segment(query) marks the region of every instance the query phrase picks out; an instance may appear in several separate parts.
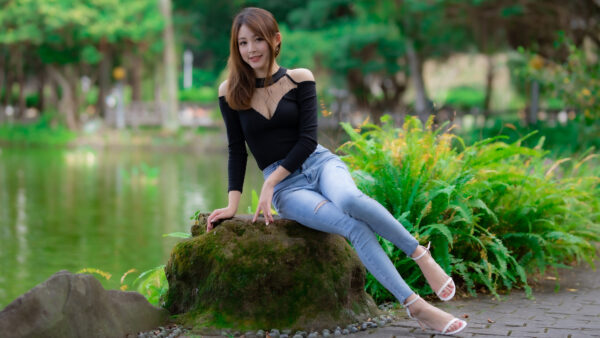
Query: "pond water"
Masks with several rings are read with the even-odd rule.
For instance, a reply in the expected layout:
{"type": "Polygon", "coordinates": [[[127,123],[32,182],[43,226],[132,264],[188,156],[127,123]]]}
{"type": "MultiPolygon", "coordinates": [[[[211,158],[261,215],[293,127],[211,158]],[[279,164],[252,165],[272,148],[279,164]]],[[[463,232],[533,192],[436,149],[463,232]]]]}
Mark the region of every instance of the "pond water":
{"type": "MultiPolygon", "coordinates": [[[[106,288],[119,288],[121,276],[130,269],[136,269],[138,273],[166,263],[172,248],[180,239],[161,236],[173,232],[188,232],[192,222],[190,218],[197,209],[206,212],[227,205],[227,166],[225,141],[213,135],[205,136],[223,144],[211,148],[223,150],[198,154],[168,151],[111,150],[85,148],[71,149],[27,148],[0,148],[0,309],[25,292],[58,271],[64,269],[75,272],[85,268],[95,268],[113,274],[109,280],[99,277],[106,288]]],[[[239,213],[246,213],[250,204],[252,188],[260,192],[262,176],[254,161],[250,156],[239,213]]],[[[126,279],[131,282],[137,274],[133,273],[126,279]]]]}

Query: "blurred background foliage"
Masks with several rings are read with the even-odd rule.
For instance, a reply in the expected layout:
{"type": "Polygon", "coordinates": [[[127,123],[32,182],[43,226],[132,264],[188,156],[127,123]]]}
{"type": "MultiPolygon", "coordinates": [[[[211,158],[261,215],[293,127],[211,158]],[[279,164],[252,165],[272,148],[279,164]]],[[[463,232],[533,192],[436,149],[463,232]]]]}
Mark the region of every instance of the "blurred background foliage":
{"type": "MultiPolygon", "coordinates": [[[[340,151],[348,155],[359,185],[385,205],[422,240],[433,240],[443,267],[459,276],[471,292],[481,287],[495,294],[502,287],[527,286],[527,276],[580,260],[591,261],[596,253],[586,241],[597,241],[598,209],[598,160],[594,155],[600,144],[600,3],[596,0],[288,0],[133,0],[0,0],[0,142],[51,145],[71,144],[96,132],[106,139],[135,140],[127,132],[123,137],[105,136],[117,126],[114,117],[121,96],[127,117],[143,112],[155,117],[153,124],[131,124],[126,127],[178,137],[182,134],[178,119],[188,111],[200,111],[207,120],[202,127],[222,127],[217,107],[217,87],[225,79],[232,19],[239,10],[250,5],[270,10],[279,23],[283,38],[279,64],[287,68],[306,67],[315,73],[320,102],[320,126],[324,131],[339,135],[328,145],[335,147],[350,139],[340,151]],[[189,70],[185,72],[185,53],[194,57],[189,70]],[[373,124],[360,125],[367,117],[373,124]]],[[[389,299],[389,295],[369,276],[368,289],[379,301],[389,299]]],[[[405,265],[397,251],[382,239],[382,244],[399,268],[405,265]]],[[[409,282],[423,285],[409,264],[405,266],[409,282]]],[[[205,131],[192,123],[191,128],[200,135],[205,131]]],[[[184,137],[175,142],[195,142],[184,137]]]]}
{"type": "MultiPolygon", "coordinates": [[[[561,1],[505,0],[352,1],[348,0],[324,1],[227,0],[215,3],[204,0],[143,0],[132,2],[113,0],[42,1],[38,0],[5,1],[0,8],[0,101],[18,121],[24,117],[28,108],[35,108],[39,115],[50,108],[56,110],[69,129],[78,130],[87,118],[104,118],[108,109],[106,97],[120,80],[130,89],[130,102],[143,102],[175,100],[208,104],[216,102],[208,88],[216,88],[225,76],[232,17],[243,7],[256,6],[270,10],[278,20],[283,34],[283,50],[279,62],[288,68],[305,67],[313,70],[319,80],[321,97],[329,109],[337,101],[349,103],[346,114],[367,115],[377,123],[384,113],[418,115],[422,122],[441,109],[451,116],[467,114],[477,115],[478,127],[485,126],[484,120],[518,117],[528,126],[537,126],[540,111],[545,112],[544,122],[562,110],[572,111],[589,125],[598,120],[598,62],[600,5],[594,0],[561,1]],[[440,82],[440,74],[425,74],[427,65],[451,63],[456,55],[482,59],[483,63],[460,70],[469,74],[468,79],[438,89],[433,82],[440,82]],[[192,86],[183,88],[182,56],[175,62],[166,62],[165,53],[172,41],[177,56],[188,50],[193,54],[192,86]],[[167,69],[175,67],[179,94],[168,98],[167,69]],[[505,69],[510,72],[510,83],[504,85],[497,79],[505,69]],[[170,27],[176,32],[170,38],[163,32],[170,27]],[[121,78],[115,78],[115,68],[121,73],[121,78]],[[510,98],[502,96],[505,91],[511,93],[510,98]],[[80,83],[84,76],[88,84],[80,83]],[[162,10],[166,2],[169,10],[162,10]]],[[[339,114],[337,122],[348,119],[339,114]]]]}

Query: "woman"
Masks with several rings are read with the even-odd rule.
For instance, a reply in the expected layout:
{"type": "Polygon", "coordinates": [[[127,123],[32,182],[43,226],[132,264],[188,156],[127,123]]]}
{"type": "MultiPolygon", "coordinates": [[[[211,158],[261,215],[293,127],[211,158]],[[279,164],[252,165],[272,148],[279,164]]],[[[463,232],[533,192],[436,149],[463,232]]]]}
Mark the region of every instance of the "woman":
{"type": "Polygon", "coordinates": [[[228,195],[229,203],[226,208],[214,210],[207,219],[207,231],[211,231],[216,220],[234,217],[237,210],[242,190],[247,160],[246,143],[252,152],[265,178],[254,219],[262,212],[267,225],[272,221],[271,202],[282,217],[295,220],[304,225],[325,232],[339,234],[350,240],[364,265],[407,309],[409,316],[415,317],[421,324],[444,334],[454,334],[466,328],[467,323],[429,304],[413,292],[401,277],[377,241],[375,232],[392,242],[417,262],[431,287],[442,300],[449,300],[455,294],[455,285],[429,254],[428,249],[419,245],[415,238],[381,205],[357,189],[344,163],[335,155],[317,143],[317,103],[314,76],[308,69],[286,69],[277,65],[275,58],[280,52],[282,38],[276,21],[268,11],[257,8],[245,8],[234,18],[231,32],[228,80],[219,86],[219,104],[227,129],[229,156],[228,164],[229,182],[228,195]]]}

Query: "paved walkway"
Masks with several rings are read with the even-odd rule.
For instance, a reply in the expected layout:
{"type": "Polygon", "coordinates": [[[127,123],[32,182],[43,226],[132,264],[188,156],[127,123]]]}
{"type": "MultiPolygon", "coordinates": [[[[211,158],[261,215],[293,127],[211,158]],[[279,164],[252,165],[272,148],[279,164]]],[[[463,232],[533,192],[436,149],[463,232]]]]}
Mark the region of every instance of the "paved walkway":
{"type": "MultiPolygon", "coordinates": [[[[489,296],[483,296],[434,304],[458,317],[465,318],[469,325],[458,337],[567,337],[571,338],[582,337],[600,337],[600,259],[596,264],[596,272],[586,264],[572,269],[561,269],[559,273],[560,279],[560,289],[555,292],[556,280],[546,279],[535,286],[533,292],[534,300],[527,299],[523,291],[515,291],[498,301],[489,296]]],[[[409,319],[404,313],[399,319],[382,328],[361,332],[343,337],[433,337],[432,331],[423,331],[414,320],[409,319]]]]}

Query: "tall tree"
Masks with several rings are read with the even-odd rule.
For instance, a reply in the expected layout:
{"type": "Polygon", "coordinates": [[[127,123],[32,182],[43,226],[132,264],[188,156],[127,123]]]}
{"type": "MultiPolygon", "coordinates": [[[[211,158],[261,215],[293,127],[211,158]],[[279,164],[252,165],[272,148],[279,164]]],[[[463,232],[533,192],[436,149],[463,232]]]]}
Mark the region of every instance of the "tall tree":
{"type": "Polygon", "coordinates": [[[178,129],[177,84],[177,63],[175,53],[175,40],[172,21],[172,15],[171,0],[160,0],[160,8],[165,22],[163,38],[165,44],[164,49],[163,56],[165,71],[166,101],[166,120],[163,127],[170,131],[174,131],[178,129]]]}

